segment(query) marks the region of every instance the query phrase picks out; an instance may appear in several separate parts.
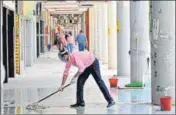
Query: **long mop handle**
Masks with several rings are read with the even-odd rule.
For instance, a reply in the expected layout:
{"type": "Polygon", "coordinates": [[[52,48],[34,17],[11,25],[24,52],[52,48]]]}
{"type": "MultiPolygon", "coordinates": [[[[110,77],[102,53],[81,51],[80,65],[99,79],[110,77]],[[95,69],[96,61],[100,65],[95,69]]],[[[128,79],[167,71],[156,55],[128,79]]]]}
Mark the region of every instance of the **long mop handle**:
{"type": "Polygon", "coordinates": [[[43,98],[38,101],[37,103],[39,103],[48,98],[60,91],[61,91],[72,84],[73,83],[71,83],[67,84],[66,86],[64,86],[62,90],[58,90],[43,98]]]}

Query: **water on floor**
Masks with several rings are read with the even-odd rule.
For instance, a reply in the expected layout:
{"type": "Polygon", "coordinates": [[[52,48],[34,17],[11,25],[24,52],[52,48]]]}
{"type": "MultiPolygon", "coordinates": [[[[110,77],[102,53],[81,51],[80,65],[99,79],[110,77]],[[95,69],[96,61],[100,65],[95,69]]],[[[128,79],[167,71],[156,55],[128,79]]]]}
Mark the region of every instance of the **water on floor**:
{"type": "Polygon", "coordinates": [[[56,88],[18,88],[4,89],[4,100],[3,107],[4,114],[36,114],[94,114],[92,113],[99,114],[152,114],[158,114],[156,113],[162,114],[171,113],[175,113],[175,111],[174,106],[171,112],[164,112],[160,111],[160,107],[150,105],[151,99],[151,92],[150,88],[145,88],[142,90],[126,90],[110,89],[110,92],[116,102],[116,105],[108,109],[106,108],[106,104],[107,104],[103,97],[98,90],[98,93],[96,88],[92,89],[90,89],[86,88],[85,98],[86,102],[86,106],[84,108],[80,108],[74,109],[70,108],[69,105],[74,103],[75,101],[75,92],[74,88],[70,87],[69,88],[62,92],[60,92],[47,99],[40,103],[38,105],[47,107],[45,109],[29,110],[26,109],[26,106],[34,102],[35,102],[51,93],[57,90],[56,88]]]}
{"type": "MultiPolygon", "coordinates": [[[[21,76],[18,76],[14,79],[10,79],[8,84],[5,84],[3,90],[3,103],[1,103],[2,110],[4,114],[175,114],[175,105],[172,109],[172,111],[166,112],[160,111],[160,107],[151,105],[151,85],[149,77],[145,77],[145,83],[146,87],[143,89],[130,89],[120,90],[116,88],[109,88],[108,77],[113,75],[117,72],[108,70],[107,65],[101,65],[101,70],[102,76],[105,82],[108,87],[110,92],[116,103],[116,105],[110,108],[106,109],[107,103],[97,85],[91,76],[85,84],[84,91],[84,95],[86,106],[83,108],[79,108],[75,109],[68,107],[76,102],[76,84],[69,87],[62,92],[60,92],[41,102],[39,105],[45,107],[44,109],[30,110],[26,109],[26,106],[43,98],[53,92],[57,90],[59,85],[60,85],[64,68],[64,63],[60,62],[57,57],[56,52],[51,52],[49,59],[41,56],[36,63],[32,68],[28,68],[21,76]]],[[[129,77],[119,77],[119,85],[123,85],[130,82],[129,77]]],[[[78,69],[71,68],[71,72],[70,76],[72,76],[78,69]]],[[[70,77],[69,76],[68,81],[72,78],[70,77]]]]}

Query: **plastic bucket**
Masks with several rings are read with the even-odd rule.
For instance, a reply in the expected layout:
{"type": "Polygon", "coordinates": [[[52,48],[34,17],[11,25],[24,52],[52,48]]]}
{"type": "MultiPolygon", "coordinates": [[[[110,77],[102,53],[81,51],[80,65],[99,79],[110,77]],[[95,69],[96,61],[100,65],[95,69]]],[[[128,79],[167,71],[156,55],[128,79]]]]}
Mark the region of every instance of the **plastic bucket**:
{"type": "Polygon", "coordinates": [[[172,101],[171,103],[172,99],[170,96],[164,96],[160,98],[160,102],[161,110],[166,111],[171,111],[172,107],[172,101]]]}
{"type": "Polygon", "coordinates": [[[118,79],[116,78],[109,78],[110,87],[117,87],[118,83],[118,79]]]}

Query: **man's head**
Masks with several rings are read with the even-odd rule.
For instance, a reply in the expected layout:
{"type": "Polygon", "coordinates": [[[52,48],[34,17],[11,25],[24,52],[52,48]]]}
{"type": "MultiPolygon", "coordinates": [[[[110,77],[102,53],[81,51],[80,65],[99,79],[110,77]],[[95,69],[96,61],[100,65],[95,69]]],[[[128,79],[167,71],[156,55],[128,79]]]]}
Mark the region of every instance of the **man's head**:
{"type": "Polygon", "coordinates": [[[83,30],[80,30],[80,34],[83,33],[83,30]]]}
{"type": "Polygon", "coordinates": [[[65,62],[67,62],[69,58],[68,53],[65,49],[64,51],[60,51],[59,55],[58,55],[61,60],[65,62]]]}
{"type": "Polygon", "coordinates": [[[68,53],[69,52],[64,53],[63,56],[64,60],[68,61],[69,58],[68,53]]]}

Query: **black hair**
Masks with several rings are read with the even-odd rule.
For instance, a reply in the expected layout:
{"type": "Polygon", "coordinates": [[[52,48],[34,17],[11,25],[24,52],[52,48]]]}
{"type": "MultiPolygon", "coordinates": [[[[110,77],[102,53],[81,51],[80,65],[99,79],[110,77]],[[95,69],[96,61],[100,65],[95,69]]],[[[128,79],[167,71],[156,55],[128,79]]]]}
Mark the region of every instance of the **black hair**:
{"type": "Polygon", "coordinates": [[[63,57],[66,55],[68,55],[68,52],[64,52],[66,53],[62,54],[62,58],[63,57]]]}

